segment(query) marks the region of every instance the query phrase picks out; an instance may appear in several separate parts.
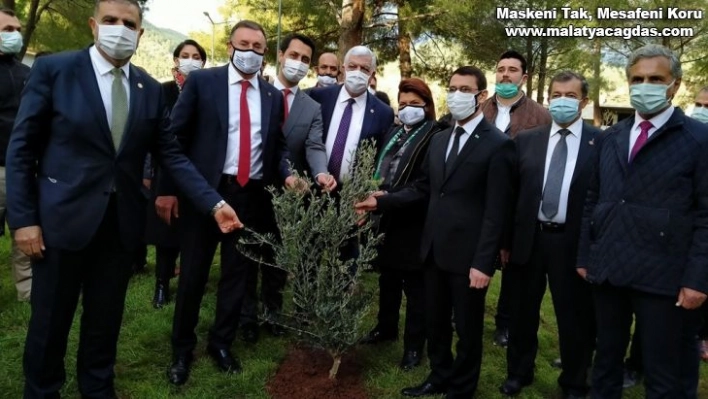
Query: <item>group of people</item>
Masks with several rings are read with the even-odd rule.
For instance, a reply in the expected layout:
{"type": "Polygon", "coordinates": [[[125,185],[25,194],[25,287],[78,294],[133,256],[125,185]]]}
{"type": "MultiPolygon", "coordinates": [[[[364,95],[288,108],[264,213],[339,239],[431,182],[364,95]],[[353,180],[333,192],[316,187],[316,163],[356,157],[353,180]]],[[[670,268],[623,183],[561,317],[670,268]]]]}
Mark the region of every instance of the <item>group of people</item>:
{"type": "MultiPolygon", "coordinates": [[[[10,81],[16,115],[0,115],[0,128],[9,140],[6,159],[8,222],[18,249],[32,260],[34,290],[24,358],[25,398],[56,398],[66,378],[64,367],[67,339],[79,298],[83,307],[76,377],[83,398],[113,398],[117,343],[129,279],[146,242],[156,246],[155,308],[170,301],[169,284],[180,262],[171,340],[173,358],[166,377],[177,386],[188,380],[198,340],[196,326],[215,251],[220,244],[221,262],[214,321],[208,335],[207,352],[221,371],[234,374],[242,369],[231,349],[239,328],[245,341],[258,341],[260,299],[267,320],[275,320],[283,305],[284,271],[255,262],[237,249],[244,225],[260,233],[278,234],[267,186],[298,191],[308,183],[296,176],[309,175],[321,190],[334,196],[354,165],[353,153],[362,141],[375,140],[378,150],[375,176],[381,188],[355,207],[365,217],[373,217],[385,239],[378,249],[379,305],[376,326],[361,342],[370,344],[398,340],[401,299],[407,297],[401,369],[419,367],[426,344],[431,372],[421,384],[401,390],[405,397],[445,394],[450,399],[473,397],[481,374],[486,290],[496,269],[503,271],[494,344],[507,347],[507,376],[498,389],[511,397],[533,383],[541,302],[549,285],[558,324],[561,372],[558,382],[564,398],[621,398],[624,362],[634,320],[633,358],[640,357],[648,398],[697,398],[701,307],[708,291],[708,152],[708,89],[698,93],[693,119],[671,104],[683,76],[677,55],[663,46],[649,45],[632,52],[626,70],[634,116],[602,131],[583,121],[580,114],[588,101],[589,83],[578,73],[563,70],[550,80],[548,110],[521,91],[527,79],[526,60],[519,52],[507,51],[498,58],[493,96],[483,71],[473,66],[458,67],[448,79],[447,114],[438,119],[431,89],[421,78],[402,79],[397,96],[397,115],[375,92],[376,55],[364,45],[351,48],[340,63],[335,54],[325,52],[318,57],[316,88],[299,88],[317,53],[313,40],[297,33],[285,37],[278,50],[279,71],[270,84],[261,76],[267,36],[258,22],[242,20],[232,28],[227,45],[230,59],[225,66],[204,69],[207,52],[190,39],[174,50],[173,80],[161,85],[130,61],[142,34],[142,9],[136,0],[98,0],[90,24],[95,44],[86,49],[39,58],[26,78],[10,81]],[[453,356],[453,331],[459,336],[453,356]]],[[[28,73],[12,58],[19,22],[12,12],[0,10],[0,61],[13,66],[14,76],[28,73]]],[[[259,247],[257,255],[272,261],[272,249],[259,247]]],[[[264,323],[272,335],[284,334],[276,323],[264,323]]]]}

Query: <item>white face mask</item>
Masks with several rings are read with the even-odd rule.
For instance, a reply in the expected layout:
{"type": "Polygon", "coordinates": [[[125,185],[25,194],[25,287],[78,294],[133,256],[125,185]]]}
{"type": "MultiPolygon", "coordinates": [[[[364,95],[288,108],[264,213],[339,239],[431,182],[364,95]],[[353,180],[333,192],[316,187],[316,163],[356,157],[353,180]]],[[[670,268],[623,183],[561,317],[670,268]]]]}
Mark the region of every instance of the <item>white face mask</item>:
{"type": "Polygon", "coordinates": [[[447,98],[447,104],[453,119],[456,121],[464,120],[470,116],[475,112],[477,107],[476,98],[479,92],[475,94],[471,93],[464,93],[458,90],[452,93],[448,93],[447,98]]]}
{"type": "Polygon", "coordinates": [[[239,50],[234,48],[232,56],[232,63],[237,70],[246,75],[251,75],[259,72],[263,61],[263,55],[258,53],[253,50],[239,50]]]}
{"type": "Polygon", "coordinates": [[[691,115],[693,118],[699,121],[704,123],[708,123],[708,108],[704,107],[695,107],[691,115]]]}
{"type": "Polygon", "coordinates": [[[368,83],[370,76],[358,70],[353,71],[346,71],[346,75],[344,84],[348,91],[354,95],[360,95],[366,91],[368,87],[368,83]]]}
{"type": "Polygon", "coordinates": [[[319,85],[323,87],[325,87],[333,85],[337,83],[337,81],[336,77],[334,77],[327,75],[318,75],[317,80],[319,85]]]}
{"type": "Polygon", "coordinates": [[[136,52],[138,41],[138,31],[129,29],[123,25],[107,25],[99,24],[97,28],[98,30],[98,38],[96,44],[110,57],[116,60],[123,60],[131,57],[136,52]]]}
{"type": "Polygon", "coordinates": [[[22,48],[23,44],[23,38],[21,33],[17,31],[11,32],[0,32],[0,53],[7,54],[16,54],[20,52],[22,48]]]}
{"type": "Polygon", "coordinates": [[[179,64],[178,69],[182,75],[186,76],[190,73],[200,69],[204,66],[201,60],[187,59],[179,59],[179,64]]]}
{"type": "Polygon", "coordinates": [[[297,83],[304,78],[307,74],[309,68],[308,65],[300,61],[292,59],[286,59],[283,65],[283,74],[286,80],[293,83],[297,83]]]}
{"type": "Polygon", "coordinates": [[[413,106],[409,105],[399,110],[398,117],[401,122],[408,126],[412,126],[421,121],[425,118],[425,111],[423,107],[413,106]]]}

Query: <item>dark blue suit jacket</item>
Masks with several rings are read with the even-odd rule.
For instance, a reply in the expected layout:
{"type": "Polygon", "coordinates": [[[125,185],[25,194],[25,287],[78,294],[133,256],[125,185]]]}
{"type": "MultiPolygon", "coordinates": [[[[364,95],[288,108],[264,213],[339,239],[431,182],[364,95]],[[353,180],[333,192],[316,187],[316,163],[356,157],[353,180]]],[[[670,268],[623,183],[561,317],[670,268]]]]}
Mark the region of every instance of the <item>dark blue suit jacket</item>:
{"type": "MultiPolygon", "coordinates": [[[[394,117],[392,108],[388,106],[373,95],[367,91],[367,97],[365,114],[360,137],[360,141],[370,139],[375,139],[379,148],[383,138],[393,123],[394,117]]],[[[346,90],[344,85],[334,85],[327,87],[313,89],[309,94],[314,100],[321,104],[323,120],[324,124],[323,129],[323,142],[326,142],[331,121],[337,99],[341,90],[346,90]]]]}
{"type": "Polygon", "coordinates": [[[138,68],[130,65],[130,112],[122,143],[117,152],[114,147],[104,107],[88,49],[43,57],[35,62],[25,88],[7,153],[7,186],[8,222],[12,229],[35,225],[41,226],[45,245],[58,249],[79,250],[88,244],[101,223],[109,201],[111,188],[115,186],[121,239],[130,249],[140,243],[144,231],[146,198],[141,191],[144,161],[148,150],[160,158],[166,171],[180,176],[180,184],[201,211],[208,213],[221,198],[202,178],[183,154],[174,136],[167,130],[168,120],[160,84],[138,68]]]}
{"type": "MultiPolygon", "coordinates": [[[[225,163],[228,138],[229,113],[238,111],[230,108],[229,100],[228,69],[232,66],[226,66],[195,71],[190,74],[172,111],[170,130],[177,136],[190,159],[212,187],[218,187],[225,163]]],[[[263,158],[263,180],[266,185],[282,185],[284,179],[290,175],[289,169],[287,144],[281,129],[283,117],[283,97],[281,92],[261,79],[259,83],[261,98],[261,126],[263,158]]],[[[162,181],[157,191],[162,195],[175,195],[174,187],[170,181],[162,181]]]]}
{"type": "Polygon", "coordinates": [[[667,123],[652,134],[630,164],[628,160],[630,151],[630,132],[635,118],[627,118],[603,132],[604,137],[597,145],[595,160],[596,174],[590,182],[583,218],[577,267],[587,267],[587,280],[599,284],[606,282],[619,287],[627,287],[644,292],[675,297],[682,286],[708,293],[708,126],[685,115],[680,108],[676,108],[667,123]]]}

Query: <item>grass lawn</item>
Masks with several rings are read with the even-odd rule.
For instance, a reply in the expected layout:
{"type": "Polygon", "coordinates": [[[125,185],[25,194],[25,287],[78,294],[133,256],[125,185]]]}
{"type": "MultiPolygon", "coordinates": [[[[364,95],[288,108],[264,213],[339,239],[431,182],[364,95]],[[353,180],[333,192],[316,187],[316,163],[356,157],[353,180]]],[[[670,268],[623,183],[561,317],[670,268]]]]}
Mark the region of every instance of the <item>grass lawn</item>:
{"type": "MultiPolygon", "coordinates": [[[[161,310],[154,310],[151,305],[154,280],[152,276],[154,265],[153,251],[150,250],[149,273],[134,277],[129,288],[116,368],[118,395],[124,399],[183,398],[224,399],[229,398],[268,398],[264,386],[269,377],[275,372],[289,345],[295,338],[276,339],[262,333],[260,343],[249,347],[238,339],[233,348],[242,361],[245,372],[236,376],[227,376],[218,372],[205,354],[205,338],[214,314],[216,285],[218,270],[214,268],[203,303],[198,333],[200,344],[197,349],[197,357],[190,380],[184,387],[176,388],[167,383],[165,372],[171,360],[169,339],[174,305],[161,310]]],[[[9,241],[5,236],[0,242],[0,398],[21,398],[23,385],[22,357],[26,328],[30,313],[28,304],[17,302],[9,265],[9,241]]],[[[364,366],[364,379],[372,398],[399,398],[400,388],[420,383],[428,373],[427,363],[410,373],[402,372],[395,366],[400,359],[402,347],[401,342],[381,346],[360,348],[357,352],[364,366]]],[[[556,382],[559,372],[549,365],[558,355],[555,318],[548,296],[543,306],[540,336],[540,352],[537,359],[536,379],[533,385],[525,389],[519,397],[525,399],[551,399],[561,397],[556,382]]],[[[498,291],[499,278],[495,278],[488,294],[483,365],[477,397],[485,399],[502,398],[497,388],[505,377],[505,351],[491,344],[494,327],[493,318],[498,291]]],[[[75,355],[77,348],[78,316],[71,334],[66,362],[67,380],[62,395],[68,398],[78,398],[75,376],[75,355]]],[[[707,368],[703,365],[700,397],[708,397],[707,368]]],[[[625,398],[637,399],[644,397],[642,387],[626,391],[625,398]]],[[[368,327],[373,326],[376,308],[372,306],[368,327]]],[[[367,274],[367,281],[373,286],[376,280],[376,274],[367,274]]],[[[173,291],[177,283],[173,280],[173,291]]]]}

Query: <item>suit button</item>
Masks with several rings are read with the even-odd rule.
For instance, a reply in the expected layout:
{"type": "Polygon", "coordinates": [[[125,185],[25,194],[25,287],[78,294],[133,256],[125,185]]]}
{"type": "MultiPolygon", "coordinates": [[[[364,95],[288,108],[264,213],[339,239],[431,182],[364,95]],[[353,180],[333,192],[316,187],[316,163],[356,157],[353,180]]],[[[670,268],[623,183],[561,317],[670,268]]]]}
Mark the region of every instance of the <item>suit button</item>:
{"type": "Polygon", "coordinates": [[[446,195],[445,194],[444,192],[442,193],[440,193],[439,197],[442,198],[446,195]]]}
{"type": "Polygon", "coordinates": [[[662,238],[663,236],[664,238],[665,234],[664,232],[660,232],[659,234],[662,238]]]}
{"type": "Polygon", "coordinates": [[[620,201],[621,204],[624,204],[625,202],[624,198],[623,200],[622,198],[620,201]]]}

